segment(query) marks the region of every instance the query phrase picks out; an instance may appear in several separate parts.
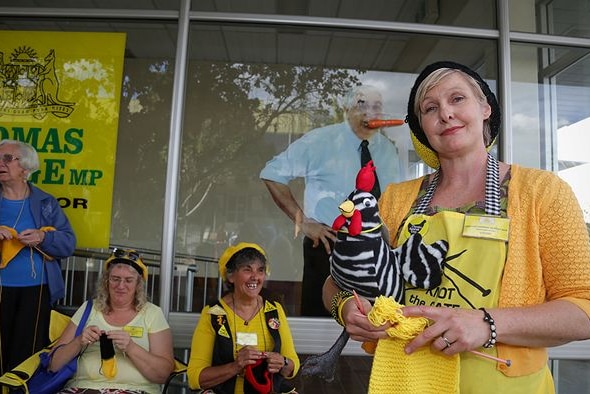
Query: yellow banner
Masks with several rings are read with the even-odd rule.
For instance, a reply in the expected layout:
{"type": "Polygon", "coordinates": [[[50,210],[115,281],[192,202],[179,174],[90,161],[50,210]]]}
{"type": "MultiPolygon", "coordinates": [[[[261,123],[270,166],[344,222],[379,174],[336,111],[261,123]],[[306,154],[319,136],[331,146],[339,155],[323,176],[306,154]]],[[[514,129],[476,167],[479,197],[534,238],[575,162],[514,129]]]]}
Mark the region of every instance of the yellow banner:
{"type": "Polygon", "coordinates": [[[39,153],[40,169],[32,175],[31,181],[45,191],[55,196],[71,222],[77,237],[77,248],[101,248],[109,246],[114,172],[125,43],[125,33],[95,33],[16,31],[0,31],[0,138],[25,141],[35,147],[39,153]]]}

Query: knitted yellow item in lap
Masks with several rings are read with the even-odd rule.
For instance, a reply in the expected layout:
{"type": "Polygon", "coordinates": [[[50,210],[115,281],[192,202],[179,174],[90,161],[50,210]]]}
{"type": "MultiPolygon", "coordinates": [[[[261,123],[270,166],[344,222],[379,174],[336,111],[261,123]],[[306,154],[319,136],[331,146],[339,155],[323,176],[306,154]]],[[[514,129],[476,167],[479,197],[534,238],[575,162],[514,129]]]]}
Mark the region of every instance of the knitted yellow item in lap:
{"type": "Polygon", "coordinates": [[[426,328],[428,324],[428,320],[424,318],[403,316],[400,309],[402,305],[398,304],[393,298],[381,296],[376,299],[373,307],[368,316],[371,323],[377,327],[389,321],[393,326],[386,331],[391,338],[379,340],[375,352],[369,384],[369,394],[391,394],[395,393],[414,394],[450,394],[459,392],[459,355],[447,356],[439,352],[432,352],[429,346],[424,347],[409,355],[404,352],[404,348],[408,342],[426,328]]]}

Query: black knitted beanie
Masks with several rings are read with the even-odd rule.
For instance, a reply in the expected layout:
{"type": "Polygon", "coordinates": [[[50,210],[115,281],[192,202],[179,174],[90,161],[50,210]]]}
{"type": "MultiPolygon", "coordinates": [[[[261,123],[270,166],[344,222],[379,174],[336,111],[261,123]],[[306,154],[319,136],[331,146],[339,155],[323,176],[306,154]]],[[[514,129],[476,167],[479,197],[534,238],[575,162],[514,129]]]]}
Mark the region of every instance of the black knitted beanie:
{"type": "Polygon", "coordinates": [[[433,150],[419,122],[418,116],[414,111],[414,102],[416,98],[417,89],[427,76],[436,70],[443,68],[457,69],[467,74],[476,80],[483,92],[491,109],[489,121],[491,136],[490,142],[486,149],[495,141],[500,129],[501,121],[501,112],[496,97],[487,84],[478,73],[464,65],[450,61],[439,61],[426,66],[417,78],[412,89],[409,97],[406,121],[415,137],[424,145],[431,150],[433,150]]]}

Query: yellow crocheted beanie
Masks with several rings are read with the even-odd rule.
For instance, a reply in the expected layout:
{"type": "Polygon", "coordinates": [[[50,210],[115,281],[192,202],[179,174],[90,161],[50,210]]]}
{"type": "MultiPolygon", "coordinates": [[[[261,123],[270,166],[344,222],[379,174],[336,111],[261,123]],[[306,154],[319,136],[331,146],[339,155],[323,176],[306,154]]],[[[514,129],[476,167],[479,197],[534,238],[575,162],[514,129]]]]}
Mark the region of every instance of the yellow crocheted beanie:
{"type": "MultiPolygon", "coordinates": [[[[227,264],[235,254],[242,250],[247,248],[251,248],[255,249],[259,252],[266,258],[266,254],[264,250],[258,244],[252,243],[241,242],[236,245],[228,247],[222,254],[218,262],[219,270],[219,274],[224,281],[228,280],[227,279],[227,264]]],[[[267,261],[265,269],[267,276],[270,274],[269,268],[269,264],[267,261]]]]}
{"type": "Polygon", "coordinates": [[[375,352],[369,383],[369,394],[426,394],[459,393],[459,355],[447,356],[439,352],[433,352],[429,346],[421,348],[408,356],[404,351],[405,345],[426,328],[428,324],[428,319],[416,317],[405,317],[401,312],[401,305],[389,297],[380,296],[376,299],[373,307],[368,316],[371,323],[376,326],[380,326],[388,322],[393,325],[386,331],[391,338],[379,340],[375,352]]]}

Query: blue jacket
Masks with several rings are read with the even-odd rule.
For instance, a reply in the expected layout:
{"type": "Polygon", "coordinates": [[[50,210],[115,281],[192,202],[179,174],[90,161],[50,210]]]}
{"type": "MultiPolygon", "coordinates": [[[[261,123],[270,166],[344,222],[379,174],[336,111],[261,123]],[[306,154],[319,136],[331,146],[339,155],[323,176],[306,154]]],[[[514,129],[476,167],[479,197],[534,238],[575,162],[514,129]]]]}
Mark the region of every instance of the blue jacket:
{"type": "Polygon", "coordinates": [[[35,224],[38,229],[45,226],[53,226],[57,231],[49,231],[45,233],[45,237],[43,241],[39,246],[42,251],[55,259],[44,263],[50,296],[50,301],[51,305],[61,298],[65,296],[65,285],[61,269],[61,259],[69,257],[74,253],[76,245],[76,238],[72,227],[67,217],[61,208],[56,198],[33,185],[29,183],[30,191],[30,205],[35,224]]]}

